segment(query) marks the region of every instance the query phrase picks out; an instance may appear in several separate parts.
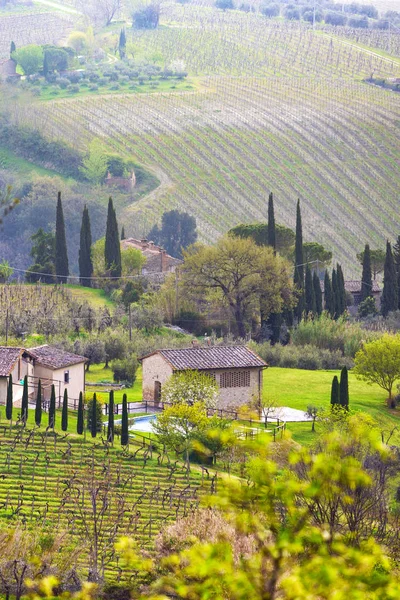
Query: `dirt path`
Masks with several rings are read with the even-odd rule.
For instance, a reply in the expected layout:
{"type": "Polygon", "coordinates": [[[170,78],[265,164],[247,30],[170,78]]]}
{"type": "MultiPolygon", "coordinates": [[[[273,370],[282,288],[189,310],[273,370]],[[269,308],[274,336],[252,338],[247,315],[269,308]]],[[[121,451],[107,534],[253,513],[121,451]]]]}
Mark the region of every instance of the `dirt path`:
{"type": "Polygon", "coordinates": [[[330,39],[340,43],[343,45],[351,47],[356,49],[370,56],[376,57],[380,59],[385,62],[395,66],[400,66],[400,58],[394,57],[387,57],[377,52],[361,46],[355,42],[352,42],[344,40],[339,37],[329,34],[322,32],[324,35],[329,37],[330,39]]]}
{"type": "Polygon", "coordinates": [[[175,185],[166,173],[158,167],[154,165],[147,165],[141,163],[143,167],[147,169],[155,175],[156,175],[160,182],[160,185],[155,189],[145,196],[138,201],[125,208],[123,212],[123,217],[128,218],[135,212],[136,207],[143,207],[143,205],[147,205],[154,204],[154,201],[156,201],[166,192],[171,189],[175,187],[175,185]]]}
{"type": "Polygon", "coordinates": [[[70,14],[81,14],[78,10],[72,7],[63,5],[61,2],[59,2],[51,0],[35,0],[37,3],[45,5],[56,9],[70,14]]]}

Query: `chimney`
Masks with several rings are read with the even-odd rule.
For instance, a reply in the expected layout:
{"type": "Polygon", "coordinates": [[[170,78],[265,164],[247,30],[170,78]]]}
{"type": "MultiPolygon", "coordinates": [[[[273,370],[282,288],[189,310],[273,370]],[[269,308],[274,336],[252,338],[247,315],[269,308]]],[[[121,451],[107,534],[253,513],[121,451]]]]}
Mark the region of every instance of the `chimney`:
{"type": "Polygon", "coordinates": [[[168,260],[166,251],[162,248],[160,248],[161,262],[161,272],[166,272],[168,269],[168,260]]]}
{"type": "Polygon", "coordinates": [[[146,249],[148,246],[148,240],[144,238],[145,239],[141,239],[140,241],[142,248],[142,249],[146,249]]]}
{"type": "Polygon", "coordinates": [[[197,339],[193,339],[195,340],[192,340],[192,346],[195,347],[199,347],[199,343],[197,339]]]}

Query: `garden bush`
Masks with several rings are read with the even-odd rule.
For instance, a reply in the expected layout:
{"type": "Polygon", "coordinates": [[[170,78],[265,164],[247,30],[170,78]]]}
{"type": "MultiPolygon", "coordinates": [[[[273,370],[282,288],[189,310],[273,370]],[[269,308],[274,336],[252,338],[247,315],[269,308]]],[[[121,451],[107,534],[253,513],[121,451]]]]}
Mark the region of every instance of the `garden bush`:
{"type": "Polygon", "coordinates": [[[353,359],[344,356],[339,350],[331,351],[327,349],[319,349],[314,346],[308,345],[301,347],[290,345],[283,346],[278,344],[271,346],[268,342],[261,344],[257,344],[252,342],[250,347],[256,352],[272,367],[295,368],[309,370],[317,370],[321,369],[332,370],[342,369],[344,365],[350,369],[353,365],[353,359]]]}

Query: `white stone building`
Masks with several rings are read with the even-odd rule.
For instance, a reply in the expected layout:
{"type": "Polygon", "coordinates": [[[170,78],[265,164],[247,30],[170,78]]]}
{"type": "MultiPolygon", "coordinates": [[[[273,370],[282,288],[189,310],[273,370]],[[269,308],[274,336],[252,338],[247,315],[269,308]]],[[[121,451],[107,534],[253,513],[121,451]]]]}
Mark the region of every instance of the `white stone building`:
{"type": "Polygon", "coordinates": [[[262,392],[262,381],[263,369],[267,368],[267,364],[254,352],[245,346],[216,346],[206,347],[195,346],[188,348],[159,350],[141,358],[143,369],[143,399],[152,402],[159,403],[162,399],[162,387],[174,373],[189,370],[194,370],[204,372],[215,378],[220,390],[220,397],[216,408],[228,409],[244,405],[253,399],[260,400],[262,392]]]}

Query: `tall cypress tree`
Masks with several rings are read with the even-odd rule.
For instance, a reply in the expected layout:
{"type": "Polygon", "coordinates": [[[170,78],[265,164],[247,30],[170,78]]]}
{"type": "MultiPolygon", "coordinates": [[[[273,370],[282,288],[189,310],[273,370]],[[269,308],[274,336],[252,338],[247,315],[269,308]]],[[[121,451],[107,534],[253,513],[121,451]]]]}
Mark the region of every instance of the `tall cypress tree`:
{"type": "Polygon", "coordinates": [[[54,429],[55,425],[56,405],[56,396],[54,383],[51,387],[51,392],[49,408],[48,419],[48,426],[53,429],[54,429]]]}
{"type": "Polygon", "coordinates": [[[37,392],[35,410],[35,422],[38,427],[41,425],[42,413],[42,393],[41,380],[39,379],[37,392]]]}
{"type": "Polygon", "coordinates": [[[330,402],[332,407],[340,404],[340,394],[338,377],[335,375],[333,378],[332,382],[331,391],[331,400],[330,402]]]}
{"type": "Polygon", "coordinates": [[[97,400],[96,393],[94,393],[93,398],[92,405],[91,410],[92,408],[91,421],[91,435],[94,439],[97,435],[97,400]]]}
{"type": "Polygon", "coordinates": [[[268,246],[272,247],[275,252],[276,248],[276,235],[275,224],[274,209],[273,194],[272,191],[269,195],[268,204],[268,246]]]}
{"type": "Polygon", "coordinates": [[[109,394],[108,418],[107,437],[107,441],[113,443],[114,439],[114,392],[112,389],[109,394]]]}
{"type": "Polygon", "coordinates": [[[66,388],[65,387],[64,391],[62,409],[62,423],[61,428],[62,426],[62,431],[67,431],[68,427],[68,393],[66,388]]]}
{"type": "Polygon", "coordinates": [[[332,318],[334,315],[334,306],[332,286],[331,281],[328,270],[326,269],[324,279],[324,293],[325,309],[329,314],[332,318]]]}
{"type": "Polygon", "coordinates": [[[316,312],[317,315],[321,315],[322,311],[323,311],[322,298],[322,292],[319,278],[316,271],[314,271],[313,276],[313,284],[315,300],[316,312]]]}
{"type": "Polygon", "coordinates": [[[304,310],[304,257],[303,248],[302,225],[300,203],[298,199],[296,213],[296,229],[295,252],[294,277],[294,283],[299,293],[298,303],[294,310],[295,317],[300,321],[304,310]]]}
{"type": "Polygon", "coordinates": [[[126,393],[123,394],[122,411],[121,434],[121,445],[123,446],[128,445],[129,441],[128,417],[127,398],[127,397],[126,393]]]}
{"type": "Polygon", "coordinates": [[[14,41],[11,41],[10,48],[10,58],[12,58],[12,53],[16,51],[16,45],[14,41]]]}
{"type": "Polygon", "coordinates": [[[122,240],[126,239],[125,230],[123,225],[121,229],[121,234],[120,239],[122,240]]]}
{"type": "Polygon", "coordinates": [[[315,294],[312,276],[308,263],[306,267],[305,284],[305,310],[307,314],[316,314],[316,303],[315,294]]]}
{"type": "Polygon", "coordinates": [[[398,237],[395,244],[393,248],[393,255],[397,276],[397,283],[398,305],[398,309],[400,309],[400,236],[398,236],[398,237]]]}
{"type": "Polygon", "coordinates": [[[125,31],[123,28],[120,32],[119,40],[119,44],[118,46],[120,58],[121,60],[125,58],[126,54],[126,36],[125,31]]]}
{"type": "Polygon", "coordinates": [[[338,317],[345,313],[347,306],[347,302],[343,272],[341,266],[342,265],[337,264],[337,311],[338,317]]]}
{"type": "Polygon", "coordinates": [[[347,367],[343,367],[341,371],[340,382],[340,404],[343,408],[348,409],[349,403],[349,399],[348,376],[348,372],[347,367]]]}
{"type": "Polygon", "coordinates": [[[84,414],[83,399],[83,395],[80,391],[78,404],[77,421],[77,434],[82,435],[84,428],[84,414]]]}
{"type": "Polygon", "coordinates": [[[270,338],[269,340],[272,346],[279,342],[280,338],[281,327],[283,322],[283,313],[271,313],[268,318],[267,325],[270,331],[270,338]]]}
{"type": "Polygon", "coordinates": [[[370,249],[369,244],[366,244],[364,249],[363,258],[362,272],[361,289],[361,301],[363,301],[367,298],[372,296],[372,277],[371,262],[370,249]]]}
{"type": "Polygon", "coordinates": [[[111,277],[120,277],[122,272],[120,241],[118,231],[118,227],[115,210],[113,206],[112,197],[109,198],[107,220],[105,242],[105,266],[111,277]]]}
{"type": "Polygon", "coordinates": [[[340,310],[340,307],[338,305],[338,293],[337,274],[335,269],[333,269],[332,272],[332,317],[337,318],[338,316],[338,310],[340,310]]]}
{"type": "Polygon", "coordinates": [[[23,392],[21,406],[21,412],[22,420],[25,427],[28,416],[28,382],[26,374],[24,378],[23,388],[23,392]]]}
{"type": "Polygon", "coordinates": [[[386,251],[386,255],[384,269],[383,289],[381,303],[381,311],[383,316],[387,316],[389,312],[397,310],[398,306],[397,276],[393,256],[390,242],[387,240],[386,251]]]}
{"type": "Polygon", "coordinates": [[[7,420],[12,420],[13,404],[13,381],[11,373],[9,376],[7,388],[6,407],[6,416],[7,420]]]}
{"type": "Polygon", "coordinates": [[[65,228],[61,196],[61,191],[58,195],[56,215],[55,249],[55,264],[57,279],[58,283],[66,283],[69,270],[67,248],[65,228]]]}
{"type": "Polygon", "coordinates": [[[91,278],[93,274],[93,264],[91,254],[92,239],[89,212],[87,206],[85,205],[83,210],[80,234],[79,264],[80,284],[89,287],[91,286],[91,278]]]}

